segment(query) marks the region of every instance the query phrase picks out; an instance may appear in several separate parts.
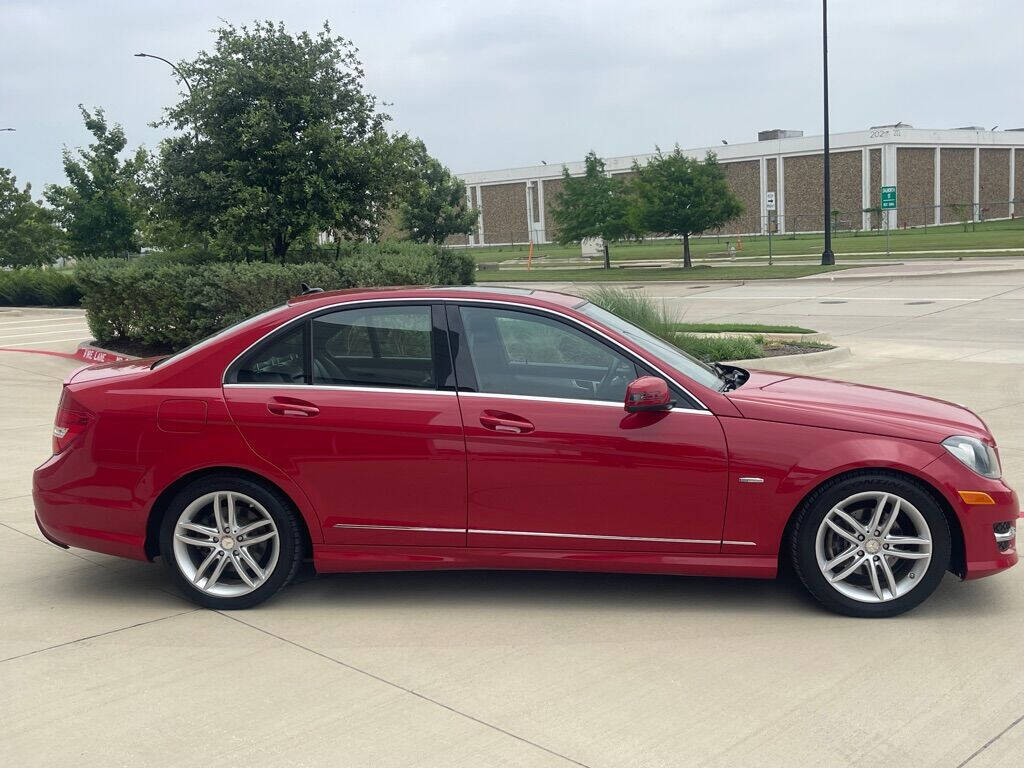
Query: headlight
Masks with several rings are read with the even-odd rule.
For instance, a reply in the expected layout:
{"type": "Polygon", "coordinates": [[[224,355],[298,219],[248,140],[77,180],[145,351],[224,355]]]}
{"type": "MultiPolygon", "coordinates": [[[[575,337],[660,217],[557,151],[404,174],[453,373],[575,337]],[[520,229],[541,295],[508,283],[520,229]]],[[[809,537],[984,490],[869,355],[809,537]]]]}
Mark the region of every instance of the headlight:
{"type": "Polygon", "coordinates": [[[942,445],[956,458],[976,473],[986,477],[995,479],[1000,477],[1001,471],[998,457],[994,448],[986,443],[976,438],[967,436],[952,436],[943,441],[942,445]]]}

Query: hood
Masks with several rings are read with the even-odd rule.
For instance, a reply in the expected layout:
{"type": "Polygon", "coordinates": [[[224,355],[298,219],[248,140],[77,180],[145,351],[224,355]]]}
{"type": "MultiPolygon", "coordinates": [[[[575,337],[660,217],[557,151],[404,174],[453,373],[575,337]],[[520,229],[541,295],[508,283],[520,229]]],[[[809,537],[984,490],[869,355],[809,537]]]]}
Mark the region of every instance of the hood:
{"type": "Polygon", "coordinates": [[[93,365],[81,368],[71,374],[66,383],[78,384],[134,374],[145,373],[149,372],[153,363],[161,357],[149,357],[151,358],[132,359],[93,365]]]}
{"type": "Polygon", "coordinates": [[[952,435],[965,435],[992,441],[991,434],[982,420],[966,408],[938,399],[887,389],[818,378],[751,371],[749,380],[739,389],[726,394],[745,418],[851,431],[934,442],[939,442],[952,435]]]}

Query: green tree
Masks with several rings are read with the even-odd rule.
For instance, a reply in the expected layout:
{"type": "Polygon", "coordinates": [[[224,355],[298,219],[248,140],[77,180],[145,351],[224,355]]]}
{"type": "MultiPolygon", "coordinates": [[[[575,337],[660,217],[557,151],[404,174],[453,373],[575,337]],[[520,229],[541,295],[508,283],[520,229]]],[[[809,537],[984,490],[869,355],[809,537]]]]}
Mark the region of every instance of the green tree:
{"type": "Polygon", "coordinates": [[[66,147],[63,152],[63,166],[69,183],[65,186],[49,185],[44,192],[45,198],[53,208],[56,219],[65,231],[70,252],[76,256],[119,256],[139,250],[138,229],[145,212],[142,191],[143,179],[151,157],[141,146],[130,158],[121,160],[127,142],[123,128],[119,125],[108,126],[103,109],[97,108],[91,113],[79,104],[85,126],[96,140],[86,148],[73,153],[66,147]]]}
{"type": "Polygon", "coordinates": [[[388,211],[393,210],[401,163],[399,149],[384,128],[390,117],[378,111],[375,97],[363,88],[364,72],[351,42],[332,35],[328,24],[317,34],[290,35],[281,24],[267,21],[237,28],[229,24],[218,29],[213,51],[179,63],[179,68],[192,87],[160,122],[181,132],[162,143],[159,191],[163,210],[181,223],[183,229],[202,238],[211,236],[224,248],[245,254],[250,248],[269,249],[282,261],[294,243],[311,241],[318,232],[329,230],[359,237],[376,237],[388,211]]]}
{"type": "Polygon", "coordinates": [[[683,237],[684,268],[692,267],[689,239],[691,235],[698,234],[721,226],[743,212],[743,206],[729,187],[723,170],[714,153],[708,152],[704,160],[687,157],[677,146],[671,154],[665,156],[660,150],[645,166],[634,162],[634,184],[638,219],[645,231],[683,237]]]}
{"type": "Polygon", "coordinates": [[[398,208],[399,222],[414,242],[442,244],[449,235],[471,233],[477,222],[477,212],[469,207],[465,184],[436,159],[429,155],[423,142],[402,137],[408,145],[408,178],[398,208]]]}
{"type": "Polygon", "coordinates": [[[50,212],[32,200],[30,184],[26,184],[23,190],[19,190],[15,176],[9,169],[0,168],[0,266],[13,268],[52,265],[62,253],[62,242],[61,233],[54,224],[50,212]]]}
{"type": "Polygon", "coordinates": [[[604,161],[592,150],[585,157],[585,170],[582,176],[571,176],[567,168],[563,165],[563,183],[552,210],[558,242],[563,245],[598,236],[603,239],[605,268],[610,268],[609,242],[617,241],[637,234],[631,212],[629,186],[621,177],[611,176],[606,173],[604,161]]]}

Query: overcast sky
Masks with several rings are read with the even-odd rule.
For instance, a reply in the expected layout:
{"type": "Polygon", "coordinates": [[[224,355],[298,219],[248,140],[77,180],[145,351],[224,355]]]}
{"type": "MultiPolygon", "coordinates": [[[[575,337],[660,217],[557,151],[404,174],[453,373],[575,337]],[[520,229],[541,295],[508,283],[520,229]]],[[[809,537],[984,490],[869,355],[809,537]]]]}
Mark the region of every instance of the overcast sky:
{"type": "MultiPolygon", "coordinates": [[[[316,29],[325,20],[360,47],[369,89],[392,106],[393,128],[422,137],[433,154],[457,172],[579,160],[591,147],[604,156],[628,155],[679,144],[685,148],[755,140],[757,130],[782,126],[820,134],[820,4],[814,0],[669,0],[663,2],[487,0],[461,2],[332,0],[323,2],[93,0],[0,0],[0,126],[18,130],[0,133],[0,162],[40,193],[44,184],[63,181],[59,150],[88,142],[75,105],[104,106],[110,119],[124,124],[131,146],[156,147],[163,133],[148,126],[177,95],[171,70],[158,61],[131,58],[140,49],[178,61],[210,46],[218,16],[240,25],[257,17],[283,20],[291,30],[316,29]]],[[[918,127],[1024,127],[1024,2],[1013,0],[831,0],[830,11],[831,118],[835,133],[903,120],[918,127]]]]}

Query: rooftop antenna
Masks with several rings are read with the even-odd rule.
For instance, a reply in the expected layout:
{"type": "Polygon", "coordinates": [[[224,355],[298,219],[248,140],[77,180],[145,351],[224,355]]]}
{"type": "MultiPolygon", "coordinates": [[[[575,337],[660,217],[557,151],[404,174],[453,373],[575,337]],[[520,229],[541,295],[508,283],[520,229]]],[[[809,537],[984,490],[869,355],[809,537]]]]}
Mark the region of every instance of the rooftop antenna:
{"type": "Polygon", "coordinates": [[[310,287],[308,283],[302,282],[300,285],[300,295],[306,295],[318,293],[325,290],[321,287],[310,287]]]}

